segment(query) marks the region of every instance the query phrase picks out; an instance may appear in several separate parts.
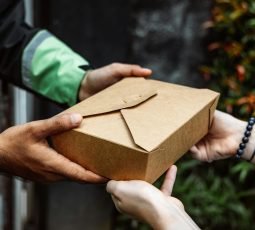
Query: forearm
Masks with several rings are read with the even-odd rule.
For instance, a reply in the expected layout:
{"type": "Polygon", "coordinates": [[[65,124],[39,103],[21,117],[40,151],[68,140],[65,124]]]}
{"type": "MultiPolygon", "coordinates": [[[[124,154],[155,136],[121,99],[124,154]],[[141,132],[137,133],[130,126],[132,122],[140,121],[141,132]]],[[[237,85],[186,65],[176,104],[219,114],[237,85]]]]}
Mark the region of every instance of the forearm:
{"type": "Polygon", "coordinates": [[[22,60],[22,76],[24,85],[28,88],[52,100],[61,104],[66,104],[70,106],[74,105],[77,101],[78,97],[78,92],[82,81],[87,71],[82,67],[89,68],[88,62],[76,53],[65,44],[46,30],[42,30],[35,35],[26,47],[23,53],[22,60]]]}
{"type": "Polygon", "coordinates": [[[180,230],[178,229],[187,230],[195,230],[200,229],[185,211],[173,203],[171,203],[171,208],[166,206],[170,204],[163,205],[166,207],[157,207],[158,211],[158,215],[154,215],[158,217],[156,218],[150,218],[149,222],[153,229],[158,230],[180,230]]]}
{"type": "Polygon", "coordinates": [[[0,79],[4,80],[15,85],[41,95],[57,103],[71,106],[77,102],[79,87],[87,71],[81,68],[89,65],[85,60],[66,45],[47,31],[29,27],[24,21],[24,12],[23,1],[19,0],[0,0],[0,79]]]}
{"type": "Polygon", "coordinates": [[[170,219],[166,221],[152,225],[151,225],[153,229],[158,230],[180,230],[178,229],[187,230],[196,230],[200,229],[192,220],[176,218],[177,219],[172,220],[170,219]]]}

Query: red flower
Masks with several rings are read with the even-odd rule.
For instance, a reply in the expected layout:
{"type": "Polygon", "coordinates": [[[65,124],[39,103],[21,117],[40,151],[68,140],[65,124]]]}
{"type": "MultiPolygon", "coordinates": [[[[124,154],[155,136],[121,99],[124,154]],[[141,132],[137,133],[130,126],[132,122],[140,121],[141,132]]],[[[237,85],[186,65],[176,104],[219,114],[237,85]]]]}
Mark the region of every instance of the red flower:
{"type": "Polygon", "coordinates": [[[241,80],[241,82],[245,80],[245,75],[246,71],[244,66],[240,65],[237,65],[236,67],[237,75],[238,78],[240,82],[241,80]]]}

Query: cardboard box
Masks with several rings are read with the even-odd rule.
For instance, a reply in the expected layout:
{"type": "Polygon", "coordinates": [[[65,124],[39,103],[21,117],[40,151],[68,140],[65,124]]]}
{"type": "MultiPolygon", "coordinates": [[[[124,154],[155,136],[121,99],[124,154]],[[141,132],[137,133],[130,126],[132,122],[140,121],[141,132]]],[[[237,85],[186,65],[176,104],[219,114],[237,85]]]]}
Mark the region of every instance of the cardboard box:
{"type": "Polygon", "coordinates": [[[207,133],[212,120],[219,96],[219,94],[207,89],[196,89],[178,85],[152,80],[147,80],[140,78],[127,78],[74,106],[64,112],[77,112],[82,114],[84,119],[80,127],[53,137],[53,146],[60,153],[90,170],[108,178],[119,180],[140,179],[152,183],[167,170],[167,168],[175,162],[207,133]]]}

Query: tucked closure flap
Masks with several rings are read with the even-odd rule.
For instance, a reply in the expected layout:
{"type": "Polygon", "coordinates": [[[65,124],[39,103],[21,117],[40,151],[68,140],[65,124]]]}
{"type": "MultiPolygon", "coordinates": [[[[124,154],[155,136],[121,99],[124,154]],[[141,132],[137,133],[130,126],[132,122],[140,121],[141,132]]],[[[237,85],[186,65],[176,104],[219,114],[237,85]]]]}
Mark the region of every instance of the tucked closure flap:
{"type": "Polygon", "coordinates": [[[218,103],[219,97],[220,96],[218,96],[213,103],[211,107],[209,112],[210,114],[209,113],[210,119],[209,118],[208,130],[211,126],[213,121],[214,113],[216,109],[218,103]]]}
{"type": "Polygon", "coordinates": [[[135,106],[145,101],[151,97],[157,94],[156,89],[151,86],[148,81],[142,78],[127,78],[122,80],[118,83],[93,96],[74,106],[65,112],[77,112],[81,114],[85,117],[88,116],[106,113],[116,111],[121,109],[135,106]]]}
{"type": "MultiPolygon", "coordinates": [[[[209,104],[213,105],[208,112],[208,121],[212,116],[217,104],[218,93],[209,90],[199,89],[194,89],[183,87],[179,90],[176,86],[169,84],[166,91],[163,87],[158,90],[158,95],[147,102],[134,108],[122,109],[121,113],[132,135],[134,142],[143,149],[149,152],[154,150],[165,140],[179,129],[194,116],[200,111],[202,110],[209,104]]],[[[192,130],[188,130],[186,131],[192,134],[192,130]]],[[[186,141],[184,137],[182,141],[186,141]]]]}

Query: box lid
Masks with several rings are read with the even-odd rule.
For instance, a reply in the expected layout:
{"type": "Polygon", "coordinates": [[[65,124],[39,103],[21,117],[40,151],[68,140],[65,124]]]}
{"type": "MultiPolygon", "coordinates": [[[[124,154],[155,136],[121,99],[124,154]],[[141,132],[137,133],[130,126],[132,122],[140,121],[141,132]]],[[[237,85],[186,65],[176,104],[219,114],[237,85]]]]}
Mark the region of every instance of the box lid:
{"type": "Polygon", "coordinates": [[[131,78],[127,78],[109,87],[93,96],[66,110],[66,112],[76,112],[80,113],[84,117],[85,117],[107,113],[135,106],[145,101],[151,97],[157,94],[157,90],[153,86],[149,84],[149,82],[142,78],[137,78],[135,79],[131,78]]]}
{"type": "Polygon", "coordinates": [[[207,125],[209,126],[212,119],[211,113],[214,111],[219,94],[210,90],[204,89],[197,89],[151,80],[147,80],[140,78],[127,78],[72,107],[64,112],[77,112],[83,115],[87,121],[77,130],[83,132],[88,133],[106,140],[133,148],[138,146],[143,150],[150,152],[155,149],[171,135],[200,111],[209,105],[212,109],[208,111],[209,122],[207,125]]]}

